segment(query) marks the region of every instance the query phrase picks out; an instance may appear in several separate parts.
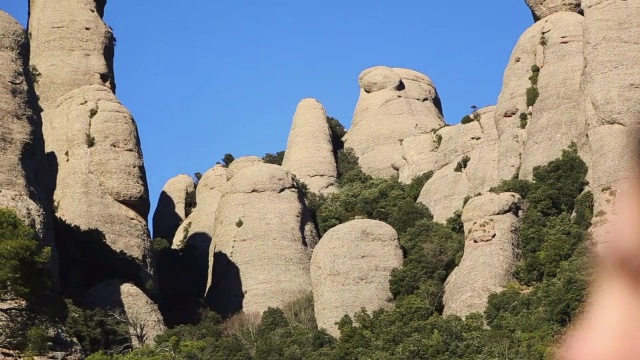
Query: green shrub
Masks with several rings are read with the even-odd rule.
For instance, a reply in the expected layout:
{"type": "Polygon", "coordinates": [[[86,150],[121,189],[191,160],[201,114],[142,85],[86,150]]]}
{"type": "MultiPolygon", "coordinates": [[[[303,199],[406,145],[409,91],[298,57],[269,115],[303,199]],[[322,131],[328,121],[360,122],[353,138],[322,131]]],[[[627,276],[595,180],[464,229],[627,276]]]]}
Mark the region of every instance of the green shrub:
{"type": "Polygon", "coordinates": [[[436,133],[435,136],[437,147],[440,147],[443,139],[442,135],[438,133],[436,133]]]}
{"type": "Polygon", "coordinates": [[[235,158],[232,154],[228,153],[226,153],[221,160],[223,165],[227,167],[235,160],[235,158]]]}
{"type": "Polygon", "coordinates": [[[91,148],[95,146],[95,141],[96,143],[95,137],[90,134],[91,133],[87,133],[86,135],[85,142],[88,148],[91,148]]]}
{"type": "Polygon", "coordinates": [[[467,124],[471,123],[475,121],[470,115],[465,115],[461,120],[461,124],[467,124]]]}
{"type": "Polygon", "coordinates": [[[470,161],[471,160],[469,156],[465,155],[457,164],[455,168],[454,169],[455,172],[461,172],[467,168],[468,164],[470,161]]]}
{"type": "Polygon", "coordinates": [[[270,153],[265,154],[262,159],[265,163],[278,165],[282,165],[284,159],[285,151],[280,151],[274,154],[270,153]]]}
{"type": "Polygon", "coordinates": [[[533,86],[532,86],[527,89],[526,94],[526,103],[527,107],[530,107],[535,105],[539,96],[539,91],[537,87],[533,86]]]}
{"type": "Polygon", "coordinates": [[[49,349],[49,337],[46,330],[41,327],[33,327],[28,330],[27,335],[27,341],[28,345],[26,350],[28,354],[33,355],[44,355],[49,349]]]}
{"type": "Polygon", "coordinates": [[[242,220],[240,218],[236,223],[236,227],[239,228],[241,228],[243,225],[244,224],[242,220]]]}
{"type": "Polygon", "coordinates": [[[528,115],[525,113],[520,113],[519,120],[520,118],[520,127],[521,129],[525,129],[528,123],[528,115]]]}

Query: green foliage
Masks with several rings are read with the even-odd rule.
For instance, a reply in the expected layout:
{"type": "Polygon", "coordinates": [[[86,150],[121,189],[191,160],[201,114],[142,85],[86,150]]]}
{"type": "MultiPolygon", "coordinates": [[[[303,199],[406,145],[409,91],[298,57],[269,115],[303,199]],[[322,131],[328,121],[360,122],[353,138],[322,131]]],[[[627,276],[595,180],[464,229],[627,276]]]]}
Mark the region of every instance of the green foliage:
{"type": "Polygon", "coordinates": [[[536,86],[532,86],[526,89],[526,103],[527,107],[530,107],[535,105],[539,96],[539,91],[537,87],[536,86]]]}
{"type": "Polygon", "coordinates": [[[524,113],[520,113],[519,117],[520,121],[520,127],[521,129],[525,129],[528,123],[528,114],[523,112],[524,113]]]}
{"type": "Polygon", "coordinates": [[[50,248],[40,246],[33,231],[20,220],[13,210],[0,208],[0,300],[7,301],[21,299],[29,303],[46,302],[50,298],[51,286],[51,277],[49,273],[48,264],[51,252],[50,248]]]}
{"type": "Polygon", "coordinates": [[[340,187],[353,183],[363,183],[372,179],[372,177],[364,173],[361,169],[358,162],[358,158],[353,149],[347,148],[337,152],[337,166],[339,178],[338,183],[340,187]]]}
{"type": "Polygon", "coordinates": [[[224,166],[228,167],[235,159],[235,158],[232,154],[228,153],[226,153],[221,160],[224,166]]]}
{"type": "Polygon", "coordinates": [[[469,156],[465,155],[456,165],[456,166],[454,169],[455,172],[461,172],[466,169],[467,166],[470,161],[471,160],[469,156]]]}
{"type": "Polygon", "coordinates": [[[241,228],[243,225],[244,224],[242,220],[240,219],[238,219],[238,220],[235,225],[236,225],[237,228],[241,228]]]}
{"type": "Polygon", "coordinates": [[[461,120],[461,124],[467,124],[471,123],[475,121],[470,115],[465,115],[461,120]]]}
{"type": "Polygon", "coordinates": [[[85,139],[85,143],[89,149],[95,146],[95,141],[96,143],[95,137],[93,136],[89,133],[87,133],[85,139]]]}
{"type": "Polygon", "coordinates": [[[334,152],[336,155],[339,151],[344,149],[344,143],[342,139],[347,132],[345,128],[338,119],[331,117],[327,117],[327,122],[329,126],[331,132],[331,136],[334,152]]]}
{"type": "Polygon", "coordinates": [[[162,252],[163,250],[170,249],[171,247],[170,243],[166,240],[161,238],[156,238],[152,240],[152,246],[151,246],[153,253],[157,254],[158,253],[162,252]]]}
{"type": "Polygon", "coordinates": [[[545,46],[548,44],[548,41],[545,35],[543,35],[545,34],[541,35],[539,42],[540,45],[545,46]]]}
{"type": "Polygon", "coordinates": [[[274,154],[270,153],[265,154],[262,159],[265,163],[278,165],[282,165],[284,159],[285,151],[280,151],[274,154]]]}
{"type": "Polygon", "coordinates": [[[68,301],[68,316],[65,325],[66,330],[79,341],[86,353],[90,354],[102,351],[108,354],[112,354],[119,353],[131,347],[131,341],[127,324],[117,319],[115,316],[104,310],[98,309],[84,309],[77,307],[68,301]]]}
{"type": "Polygon", "coordinates": [[[455,212],[453,216],[448,219],[447,218],[446,224],[448,229],[457,234],[464,234],[464,229],[462,219],[461,220],[462,214],[462,212],[463,211],[459,210],[455,212]]]}
{"type": "Polygon", "coordinates": [[[186,193],[185,202],[185,215],[188,216],[191,214],[197,205],[196,196],[196,191],[190,191],[186,193]]]}
{"type": "Polygon", "coordinates": [[[437,147],[440,147],[443,139],[442,135],[438,133],[436,133],[435,136],[437,147]]]}
{"type": "Polygon", "coordinates": [[[49,349],[49,337],[46,330],[41,327],[33,327],[28,330],[27,335],[27,344],[26,352],[31,355],[44,355],[49,349]]]}
{"type": "MultiPolygon", "coordinates": [[[[401,183],[396,179],[374,179],[368,176],[354,176],[355,182],[344,184],[340,192],[326,196],[310,196],[308,206],[315,216],[321,235],[333,227],[359,217],[383,221],[391,225],[400,233],[404,232],[419,220],[432,218],[428,209],[420,203],[416,203],[417,196],[419,191],[430,175],[425,175],[417,178],[410,184],[406,185],[401,183]]],[[[357,167],[347,174],[353,174],[362,171],[357,167]]]]}
{"type": "Polygon", "coordinates": [[[541,70],[539,66],[535,65],[532,65],[531,70],[532,74],[529,78],[530,81],[532,86],[537,86],[540,73],[541,70]]]}

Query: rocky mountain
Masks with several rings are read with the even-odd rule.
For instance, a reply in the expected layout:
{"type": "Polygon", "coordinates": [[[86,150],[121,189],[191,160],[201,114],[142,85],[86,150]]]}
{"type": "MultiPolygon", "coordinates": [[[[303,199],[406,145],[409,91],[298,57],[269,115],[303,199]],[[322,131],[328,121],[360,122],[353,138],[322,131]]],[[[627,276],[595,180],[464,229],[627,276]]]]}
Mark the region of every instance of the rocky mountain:
{"type": "MultiPolygon", "coordinates": [[[[242,358],[493,358],[502,347],[513,349],[515,356],[544,357],[577,312],[585,295],[588,247],[602,242],[626,177],[635,170],[640,104],[640,0],[526,0],[536,21],[520,37],[509,60],[495,105],[476,108],[457,125],[447,125],[436,86],[428,76],[413,70],[380,66],[364,70],[358,77],[360,94],[350,127],[344,136],[336,132],[336,122],[317,99],[306,98],[297,104],[284,156],[247,156],[213,166],[197,178],[182,174],[166,181],[153,216],[153,241],[148,230],[149,195],[141,147],[134,117],[117,99],[113,63],[115,36],[103,20],[106,0],[30,0],[29,34],[9,15],[0,11],[0,206],[14,213],[34,233],[33,240],[48,256],[29,255],[46,263],[53,280],[44,305],[28,297],[28,286],[6,286],[22,279],[4,279],[0,270],[0,296],[20,289],[20,295],[0,303],[0,331],[12,323],[5,309],[19,302],[21,311],[34,315],[18,333],[30,343],[16,343],[26,351],[43,338],[45,350],[58,349],[62,333],[72,348],[120,359],[115,348],[143,359],[171,352],[175,358],[209,358],[229,352],[242,358]]],[[[1,219],[0,237],[23,228],[1,219]]],[[[4,265],[27,268],[33,264],[16,260],[4,265]]],[[[67,346],[61,356],[83,356],[67,346]]],[[[27,271],[17,274],[36,282],[27,271]]]]}

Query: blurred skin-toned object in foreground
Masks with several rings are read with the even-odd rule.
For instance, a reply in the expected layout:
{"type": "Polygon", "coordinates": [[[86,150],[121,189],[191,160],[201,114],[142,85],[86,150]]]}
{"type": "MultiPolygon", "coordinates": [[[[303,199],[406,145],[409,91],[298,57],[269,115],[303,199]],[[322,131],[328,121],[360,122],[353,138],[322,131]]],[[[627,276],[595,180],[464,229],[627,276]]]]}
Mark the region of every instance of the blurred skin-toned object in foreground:
{"type": "Polygon", "coordinates": [[[640,359],[640,178],[637,174],[627,179],[618,196],[614,214],[610,218],[608,231],[596,249],[597,263],[596,273],[584,311],[578,320],[569,331],[559,350],[558,360],[614,360],[640,359]]]}

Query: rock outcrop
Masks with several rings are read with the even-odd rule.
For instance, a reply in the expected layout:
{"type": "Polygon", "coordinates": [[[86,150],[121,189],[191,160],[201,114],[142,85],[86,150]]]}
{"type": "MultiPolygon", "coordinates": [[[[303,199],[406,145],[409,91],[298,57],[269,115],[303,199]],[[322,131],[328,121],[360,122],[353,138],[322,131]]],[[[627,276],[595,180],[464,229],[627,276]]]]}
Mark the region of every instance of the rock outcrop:
{"type": "Polygon", "coordinates": [[[69,0],[58,1],[30,0],[29,30],[31,37],[31,68],[38,74],[35,88],[40,100],[46,149],[53,157],[51,178],[55,179],[54,205],[59,219],[83,229],[97,229],[104,234],[107,243],[116,251],[120,251],[139,260],[143,274],[150,272],[150,243],[146,219],[149,211],[149,203],[146,177],[136,124],[128,111],[114,95],[115,85],[113,73],[114,35],[103,19],[105,1],[69,0]]]}
{"type": "Polygon", "coordinates": [[[489,295],[502,290],[511,281],[513,268],[516,262],[517,236],[522,199],[516,193],[503,193],[499,194],[489,193],[470,200],[464,208],[462,215],[462,220],[464,224],[465,238],[464,254],[459,265],[450,275],[445,284],[444,303],[444,314],[450,314],[464,316],[474,312],[483,312],[486,307],[489,295]]]}
{"type": "Polygon", "coordinates": [[[295,113],[282,166],[291,172],[301,181],[306,184],[311,192],[325,194],[336,191],[337,175],[337,169],[331,135],[331,131],[327,122],[327,115],[323,106],[316,99],[304,99],[299,103],[295,113]]]}
{"type": "Polygon", "coordinates": [[[569,12],[582,13],[581,0],[524,0],[530,8],[533,14],[535,20],[537,21],[555,13],[562,12],[569,12]]]}
{"type": "MultiPolygon", "coordinates": [[[[6,13],[0,10],[0,81],[0,207],[14,210],[20,218],[36,232],[43,245],[53,247],[53,242],[51,205],[45,190],[45,163],[44,142],[42,132],[42,126],[32,82],[32,75],[28,65],[28,41],[26,32],[16,20],[6,13]]],[[[54,273],[57,266],[57,255],[54,248],[52,255],[52,262],[54,273]]]]}
{"type": "Polygon", "coordinates": [[[173,239],[178,228],[189,214],[188,213],[195,204],[195,191],[196,189],[194,181],[189,175],[181,174],[169,180],[164,186],[160,195],[156,209],[153,216],[153,234],[154,238],[161,238],[169,241],[173,239]]]}
{"type": "Polygon", "coordinates": [[[239,171],[228,182],[216,213],[212,249],[213,274],[207,296],[208,303],[221,314],[229,315],[242,310],[246,313],[261,313],[269,307],[281,306],[311,291],[311,284],[309,272],[309,251],[317,242],[317,234],[293,174],[279,166],[270,164],[258,164],[239,171]]]}
{"type": "Polygon", "coordinates": [[[359,158],[359,162],[364,172],[373,176],[382,177],[397,175],[406,164],[402,156],[402,140],[422,134],[427,134],[434,129],[438,129],[444,126],[441,104],[435,87],[428,77],[412,70],[378,66],[365,70],[359,75],[360,97],[354,113],[352,125],[344,138],[346,148],[352,148],[359,158]]]}
{"type": "Polygon", "coordinates": [[[261,158],[254,156],[245,156],[234,160],[229,166],[227,170],[226,175],[227,180],[231,180],[237,173],[244,169],[260,164],[265,163],[261,158]]]}
{"type": "Polygon", "coordinates": [[[590,157],[589,165],[590,171],[589,179],[595,200],[595,213],[603,215],[594,226],[595,241],[600,241],[601,228],[607,223],[606,217],[610,216],[616,196],[622,185],[622,180],[637,170],[637,159],[636,152],[640,127],[640,73],[637,68],[640,63],[640,42],[637,37],[640,32],[640,19],[637,15],[640,11],[640,1],[586,0],[581,3],[585,13],[584,28],[584,45],[585,67],[583,81],[585,101],[584,112],[588,125],[589,146],[585,151],[590,157]]]}
{"type": "Polygon", "coordinates": [[[114,280],[110,280],[98,284],[89,290],[85,296],[84,303],[87,307],[100,308],[112,312],[119,318],[128,324],[133,345],[137,347],[141,346],[145,344],[150,345],[154,344],[156,336],[162,334],[166,329],[163,323],[162,317],[156,305],[139,289],[133,285],[124,282],[124,284],[114,280]]]}
{"type": "Polygon", "coordinates": [[[478,110],[474,115],[477,120],[467,124],[460,124],[443,128],[433,134],[424,135],[406,140],[403,144],[408,165],[401,175],[401,180],[407,182],[419,174],[434,171],[432,178],[426,183],[422,190],[418,200],[429,208],[434,216],[435,221],[444,222],[463,206],[466,197],[487,191],[501,181],[495,169],[498,163],[498,138],[494,120],[495,107],[488,107],[478,110]],[[432,142],[424,147],[424,142],[432,142]]]}
{"type": "Polygon", "coordinates": [[[497,105],[495,119],[500,139],[499,160],[499,178],[507,179],[515,175],[530,180],[534,166],[543,165],[560,156],[562,150],[567,148],[571,142],[579,142],[585,131],[585,121],[579,116],[580,102],[580,80],[584,66],[582,51],[583,33],[582,28],[584,17],[574,13],[561,12],[551,15],[536,23],[521,36],[513,52],[504,75],[504,84],[497,105]],[[526,120],[520,120],[524,116],[526,120]]]}
{"type": "Polygon", "coordinates": [[[352,315],[365,307],[369,312],[392,306],[392,296],[389,290],[389,282],[391,271],[402,266],[403,256],[396,231],[389,225],[379,221],[362,219],[348,222],[330,229],[315,248],[311,263],[311,275],[313,288],[314,310],[318,326],[327,330],[329,334],[338,337],[340,333],[336,324],[345,314],[352,315]]]}

